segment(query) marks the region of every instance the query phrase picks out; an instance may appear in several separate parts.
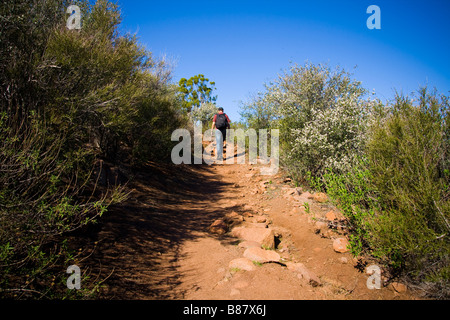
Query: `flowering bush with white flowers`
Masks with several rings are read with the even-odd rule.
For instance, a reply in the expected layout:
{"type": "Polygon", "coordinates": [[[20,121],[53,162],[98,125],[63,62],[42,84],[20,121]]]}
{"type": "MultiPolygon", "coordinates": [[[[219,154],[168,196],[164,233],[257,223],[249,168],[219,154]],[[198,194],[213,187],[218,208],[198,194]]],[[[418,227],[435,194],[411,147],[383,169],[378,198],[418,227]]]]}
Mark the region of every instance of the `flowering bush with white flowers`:
{"type": "Polygon", "coordinates": [[[357,161],[362,156],[367,125],[369,117],[368,111],[373,102],[361,100],[356,93],[339,97],[334,104],[320,109],[314,108],[310,109],[310,119],[303,124],[300,128],[291,128],[288,133],[292,142],[285,160],[287,163],[295,166],[301,175],[310,172],[314,175],[323,175],[325,168],[331,168],[335,172],[348,172],[357,161]]]}
{"type": "Polygon", "coordinates": [[[193,109],[190,113],[191,120],[195,123],[200,122],[205,130],[206,128],[208,123],[212,121],[215,114],[217,114],[218,110],[218,106],[214,103],[210,102],[206,102],[201,104],[200,108],[193,108],[193,109]]]}
{"type": "Polygon", "coordinates": [[[293,176],[301,179],[309,172],[316,176],[324,174],[326,167],[338,172],[347,172],[362,153],[365,132],[369,118],[371,107],[377,102],[363,99],[367,92],[361,87],[361,83],[352,79],[350,74],[339,68],[332,70],[324,65],[307,64],[304,66],[293,65],[274,82],[266,86],[266,92],[259,95],[251,104],[246,106],[244,116],[249,120],[264,118],[270,122],[270,126],[279,128],[281,132],[282,160],[285,166],[293,176]],[[267,108],[260,108],[263,104],[267,108]]]}

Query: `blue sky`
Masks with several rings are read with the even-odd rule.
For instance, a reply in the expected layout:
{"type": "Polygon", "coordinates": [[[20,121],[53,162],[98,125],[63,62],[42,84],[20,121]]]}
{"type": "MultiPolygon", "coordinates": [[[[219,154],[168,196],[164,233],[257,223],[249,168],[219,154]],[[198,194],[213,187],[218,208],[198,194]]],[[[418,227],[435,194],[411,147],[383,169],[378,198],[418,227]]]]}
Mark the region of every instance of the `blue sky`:
{"type": "Polygon", "coordinates": [[[176,63],[173,75],[173,82],[202,73],[217,84],[218,105],[223,107],[233,121],[239,120],[239,106],[254,93],[263,90],[263,84],[274,79],[292,63],[303,64],[307,61],[314,63],[326,63],[332,68],[339,65],[346,70],[354,73],[354,78],[384,101],[393,98],[395,90],[409,93],[426,84],[449,96],[450,86],[450,0],[406,1],[353,0],[291,1],[284,0],[272,1],[221,0],[197,1],[162,1],[118,0],[122,13],[122,31],[137,34],[141,42],[157,57],[165,55],[176,63]],[[371,4],[381,8],[381,30],[369,30],[365,23],[370,16],[366,11],[371,4]]]}

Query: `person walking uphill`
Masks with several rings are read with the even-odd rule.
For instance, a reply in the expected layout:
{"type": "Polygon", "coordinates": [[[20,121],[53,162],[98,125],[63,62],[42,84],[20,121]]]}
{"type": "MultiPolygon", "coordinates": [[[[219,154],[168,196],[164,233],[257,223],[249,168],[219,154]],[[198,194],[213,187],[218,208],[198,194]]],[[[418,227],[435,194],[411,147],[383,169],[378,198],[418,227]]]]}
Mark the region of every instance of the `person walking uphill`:
{"type": "Polygon", "coordinates": [[[213,119],[212,130],[217,129],[215,130],[216,144],[216,156],[218,161],[223,161],[223,148],[226,143],[226,133],[227,129],[230,129],[230,125],[231,121],[228,116],[224,112],[224,110],[221,106],[218,110],[218,114],[215,115],[213,119]]]}

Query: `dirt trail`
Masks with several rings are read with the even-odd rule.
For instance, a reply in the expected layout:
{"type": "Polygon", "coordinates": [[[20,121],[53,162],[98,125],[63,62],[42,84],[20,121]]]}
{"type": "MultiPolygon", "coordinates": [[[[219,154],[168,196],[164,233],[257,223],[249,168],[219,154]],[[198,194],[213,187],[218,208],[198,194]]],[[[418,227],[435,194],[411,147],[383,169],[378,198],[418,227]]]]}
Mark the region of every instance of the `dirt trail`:
{"type": "Polygon", "coordinates": [[[337,253],[333,248],[333,239],[344,236],[339,229],[329,229],[326,223],[316,223],[326,220],[326,213],[333,211],[339,213],[328,203],[309,200],[309,213],[299,206],[298,195],[281,173],[274,176],[261,176],[258,169],[263,165],[228,165],[169,167],[154,166],[139,174],[131,185],[134,189],[131,200],[112,209],[100,225],[91,230],[85,240],[91,243],[97,242],[96,249],[89,259],[82,263],[101,279],[109,276],[100,292],[100,299],[186,299],[201,300],[205,299],[284,300],[295,299],[411,299],[409,292],[399,293],[389,287],[378,290],[368,290],[366,283],[368,275],[357,270],[357,261],[348,253],[337,253]],[[275,251],[281,256],[280,263],[255,263],[253,272],[229,267],[230,261],[242,257],[245,249],[238,245],[242,242],[228,232],[221,235],[210,232],[209,226],[218,219],[222,219],[234,212],[235,219],[230,227],[240,224],[256,223],[260,227],[264,224],[275,232],[277,242],[275,251]],[[285,265],[290,263],[302,263],[307,270],[320,280],[313,284],[285,265]]]}

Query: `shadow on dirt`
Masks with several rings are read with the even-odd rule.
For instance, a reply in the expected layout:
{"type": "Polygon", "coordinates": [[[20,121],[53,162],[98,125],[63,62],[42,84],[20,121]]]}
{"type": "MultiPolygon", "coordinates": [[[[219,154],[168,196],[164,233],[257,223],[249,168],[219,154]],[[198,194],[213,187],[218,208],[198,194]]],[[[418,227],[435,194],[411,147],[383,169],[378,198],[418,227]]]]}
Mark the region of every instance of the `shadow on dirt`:
{"type": "Polygon", "coordinates": [[[229,209],[211,206],[213,199],[218,199],[228,185],[220,180],[220,176],[216,176],[211,166],[180,166],[152,164],[140,171],[129,184],[129,189],[133,190],[128,200],[122,204],[111,207],[99,223],[79,232],[76,236],[77,247],[96,247],[92,254],[79,265],[84,270],[88,270],[92,277],[97,277],[99,282],[105,279],[96,299],[183,299],[184,292],[177,290],[182,275],[177,271],[177,262],[180,258],[180,247],[186,240],[195,240],[199,232],[205,232],[213,221],[225,215],[229,209]]]}

